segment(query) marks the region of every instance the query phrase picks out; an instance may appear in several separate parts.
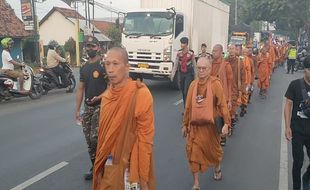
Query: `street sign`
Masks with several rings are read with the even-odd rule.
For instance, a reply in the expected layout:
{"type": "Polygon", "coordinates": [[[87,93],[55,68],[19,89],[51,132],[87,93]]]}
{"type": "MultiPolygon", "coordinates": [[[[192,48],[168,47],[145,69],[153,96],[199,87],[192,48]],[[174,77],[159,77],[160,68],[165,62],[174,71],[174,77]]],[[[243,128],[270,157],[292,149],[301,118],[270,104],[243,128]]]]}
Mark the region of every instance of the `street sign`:
{"type": "Polygon", "coordinates": [[[34,20],[33,11],[32,7],[31,0],[21,0],[21,10],[22,18],[24,22],[25,28],[25,30],[33,30],[35,29],[34,24],[34,20]]]}

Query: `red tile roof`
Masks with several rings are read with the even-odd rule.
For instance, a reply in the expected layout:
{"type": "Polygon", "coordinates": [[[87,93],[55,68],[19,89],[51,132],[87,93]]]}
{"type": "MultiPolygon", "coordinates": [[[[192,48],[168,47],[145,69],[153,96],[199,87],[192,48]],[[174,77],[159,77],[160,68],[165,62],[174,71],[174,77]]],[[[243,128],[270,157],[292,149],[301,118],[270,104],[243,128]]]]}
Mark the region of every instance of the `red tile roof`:
{"type": "Polygon", "coordinates": [[[0,0],[0,37],[4,37],[8,36],[13,37],[25,37],[31,35],[31,33],[25,30],[25,27],[23,22],[15,15],[14,11],[8,4],[5,0],[0,0]]]}
{"type": "Polygon", "coordinates": [[[115,25],[115,23],[104,21],[99,21],[93,20],[91,21],[93,25],[103,33],[104,33],[106,32],[109,27],[110,29],[110,27],[115,25]]]}
{"type": "Polygon", "coordinates": [[[42,19],[39,24],[41,25],[44,21],[48,19],[48,18],[52,13],[56,11],[62,14],[64,17],[69,18],[77,18],[82,19],[84,20],[85,18],[76,11],[72,9],[63,8],[59,7],[52,7],[54,8],[50,10],[42,19]]]}

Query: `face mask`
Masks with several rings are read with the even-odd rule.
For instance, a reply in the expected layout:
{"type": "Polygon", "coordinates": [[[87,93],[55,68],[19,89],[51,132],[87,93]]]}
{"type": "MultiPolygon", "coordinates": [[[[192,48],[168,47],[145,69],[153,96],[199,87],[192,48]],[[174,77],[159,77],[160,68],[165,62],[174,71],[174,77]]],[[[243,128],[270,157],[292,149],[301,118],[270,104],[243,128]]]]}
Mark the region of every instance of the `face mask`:
{"type": "Polygon", "coordinates": [[[94,58],[97,54],[97,50],[88,50],[87,53],[90,58],[94,58]]]}

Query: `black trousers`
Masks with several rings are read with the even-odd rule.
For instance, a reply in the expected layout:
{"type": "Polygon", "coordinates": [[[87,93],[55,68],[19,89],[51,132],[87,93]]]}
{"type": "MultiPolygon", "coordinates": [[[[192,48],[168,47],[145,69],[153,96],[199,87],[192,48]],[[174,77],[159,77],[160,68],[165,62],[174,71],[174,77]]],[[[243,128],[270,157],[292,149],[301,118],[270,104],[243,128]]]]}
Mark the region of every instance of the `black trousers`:
{"type": "Polygon", "coordinates": [[[180,86],[182,93],[184,106],[184,108],[186,104],[186,100],[189,87],[191,83],[194,79],[194,76],[192,72],[188,72],[186,73],[180,73],[180,86]]]}
{"type": "Polygon", "coordinates": [[[294,72],[295,60],[296,59],[288,59],[287,62],[287,73],[289,73],[291,71],[292,74],[294,72]]]}
{"type": "MultiPolygon", "coordinates": [[[[292,144],[293,164],[292,172],[293,180],[293,184],[294,190],[300,190],[301,188],[301,170],[303,165],[304,157],[304,152],[303,148],[305,145],[307,152],[308,158],[310,158],[310,136],[305,136],[297,132],[293,132],[292,144]]],[[[303,190],[310,190],[309,186],[310,172],[310,167],[309,165],[306,172],[303,176],[303,190]]]]}
{"type": "MultiPolygon", "coordinates": [[[[58,78],[59,75],[61,78],[61,83],[60,83],[63,87],[67,87],[69,84],[69,82],[63,69],[59,64],[58,66],[57,66],[53,68],[52,69],[55,74],[56,74],[57,78],[58,78]]],[[[58,80],[55,82],[59,82],[58,80]]]]}

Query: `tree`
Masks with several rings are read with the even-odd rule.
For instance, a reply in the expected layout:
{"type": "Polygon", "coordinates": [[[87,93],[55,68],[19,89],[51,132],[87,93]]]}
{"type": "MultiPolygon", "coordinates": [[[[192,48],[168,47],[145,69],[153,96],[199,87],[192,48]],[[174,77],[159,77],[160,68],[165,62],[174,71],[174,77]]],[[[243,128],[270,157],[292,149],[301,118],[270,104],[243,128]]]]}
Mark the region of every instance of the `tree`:
{"type": "Polygon", "coordinates": [[[72,65],[76,65],[76,44],[75,40],[71,37],[65,42],[64,47],[64,48],[68,53],[69,51],[70,56],[70,60],[72,65]]]}
{"type": "Polygon", "coordinates": [[[112,40],[112,46],[120,46],[121,44],[121,33],[120,29],[115,26],[112,26],[108,28],[106,32],[107,36],[112,40]]]}
{"type": "Polygon", "coordinates": [[[270,23],[276,22],[276,30],[281,30],[287,32],[292,37],[296,38],[298,34],[299,29],[305,25],[309,20],[309,16],[310,0],[263,0],[257,1],[249,0],[245,0],[245,4],[242,6],[242,10],[241,19],[242,20],[247,23],[257,20],[258,21],[267,21],[270,23]]]}

